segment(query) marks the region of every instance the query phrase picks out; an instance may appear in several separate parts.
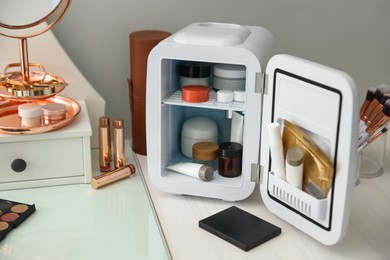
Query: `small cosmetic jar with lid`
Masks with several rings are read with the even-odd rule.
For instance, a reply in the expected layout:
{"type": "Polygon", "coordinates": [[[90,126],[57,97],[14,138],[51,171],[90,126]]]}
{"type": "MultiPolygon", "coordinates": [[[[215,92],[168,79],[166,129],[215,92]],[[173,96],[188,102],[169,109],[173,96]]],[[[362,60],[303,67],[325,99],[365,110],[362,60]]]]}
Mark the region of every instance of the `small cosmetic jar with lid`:
{"type": "Polygon", "coordinates": [[[217,93],[217,101],[223,103],[229,103],[233,101],[233,96],[234,98],[233,91],[229,90],[218,90],[217,93]]]}
{"type": "Polygon", "coordinates": [[[182,100],[187,102],[194,103],[198,103],[205,102],[209,100],[209,87],[204,86],[200,85],[187,85],[182,87],[182,100]]]}
{"type": "Polygon", "coordinates": [[[218,152],[219,147],[216,143],[208,142],[198,142],[200,143],[195,143],[192,148],[192,150],[193,162],[203,164],[212,168],[214,171],[218,169],[217,167],[218,163],[217,164],[218,152]]]}
{"type": "Polygon", "coordinates": [[[216,122],[206,117],[194,117],[187,120],[183,123],[181,134],[181,150],[184,155],[189,158],[193,159],[192,154],[192,149],[194,144],[201,142],[207,142],[218,143],[218,130],[216,122]]]}
{"type": "Polygon", "coordinates": [[[26,103],[28,104],[23,104],[18,106],[18,114],[21,119],[21,126],[24,127],[36,127],[41,125],[41,122],[42,108],[39,104],[31,103],[26,103]]]}
{"type": "Polygon", "coordinates": [[[49,103],[42,106],[43,118],[43,123],[46,125],[53,123],[58,122],[65,119],[66,117],[66,105],[59,103],[49,103]]]}
{"type": "Polygon", "coordinates": [[[225,64],[216,64],[214,67],[213,88],[217,90],[232,90],[230,91],[239,90],[245,90],[246,74],[246,70],[245,66],[241,65],[225,64]]]}
{"type": "Polygon", "coordinates": [[[236,102],[245,102],[245,91],[241,90],[234,90],[233,93],[233,100],[236,102]]]}
{"type": "Polygon", "coordinates": [[[211,66],[210,65],[206,63],[196,62],[191,62],[187,61],[189,62],[184,62],[179,64],[178,66],[179,76],[179,82],[181,89],[183,86],[194,85],[198,85],[205,86],[209,87],[210,83],[211,66]]]}
{"type": "Polygon", "coordinates": [[[236,177],[241,175],[242,163],[242,148],[243,148],[241,144],[233,142],[226,142],[219,145],[218,171],[221,176],[228,177],[236,177]]]}

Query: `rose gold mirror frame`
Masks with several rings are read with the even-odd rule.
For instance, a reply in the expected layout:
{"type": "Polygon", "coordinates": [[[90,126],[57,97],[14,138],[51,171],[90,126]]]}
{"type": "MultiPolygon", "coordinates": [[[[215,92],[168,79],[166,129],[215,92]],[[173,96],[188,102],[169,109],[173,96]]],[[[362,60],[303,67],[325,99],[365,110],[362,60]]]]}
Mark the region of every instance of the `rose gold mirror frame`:
{"type": "Polygon", "coordinates": [[[0,34],[7,37],[19,39],[20,59],[22,79],[22,82],[28,84],[30,80],[29,62],[28,55],[27,39],[41,34],[49,30],[55,26],[59,22],[66,12],[72,0],[61,0],[58,4],[49,14],[35,22],[23,25],[9,25],[0,23],[0,27],[9,30],[20,30],[32,28],[41,24],[48,21],[49,19],[54,17],[53,21],[47,24],[47,26],[42,29],[38,30],[37,32],[24,35],[17,36],[0,32],[0,34]],[[57,15],[57,17],[54,16],[57,15]]]}

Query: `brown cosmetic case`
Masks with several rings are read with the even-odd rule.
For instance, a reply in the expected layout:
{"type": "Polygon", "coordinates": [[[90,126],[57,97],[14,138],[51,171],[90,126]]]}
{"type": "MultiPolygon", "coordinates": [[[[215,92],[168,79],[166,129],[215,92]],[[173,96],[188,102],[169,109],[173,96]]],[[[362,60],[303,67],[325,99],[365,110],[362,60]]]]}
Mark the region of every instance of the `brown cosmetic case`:
{"type": "Polygon", "coordinates": [[[143,30],[130,33],[129,37],[130,47],[130,79],[128,80],[129,88],[130,110],[132,114],[132,148],[135,152],[143,155],[147,155],[146,146],[146,125],[145,121],[146,95],[146,83],[147,61],[150,51],[162,40],[171,35],[170,33],[164,31],[152,30],[143,30]]]}

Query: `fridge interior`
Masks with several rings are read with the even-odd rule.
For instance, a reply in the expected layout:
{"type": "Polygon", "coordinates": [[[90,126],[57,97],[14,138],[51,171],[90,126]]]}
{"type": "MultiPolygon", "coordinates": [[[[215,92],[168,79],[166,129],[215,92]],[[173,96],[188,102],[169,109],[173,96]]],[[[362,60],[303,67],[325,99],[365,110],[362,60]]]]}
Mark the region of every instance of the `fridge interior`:
{"type": "MultiPolygon", "coordinates": [[[[245,102],[239,102],[221,103],[216,100],[216,91],[212,89],[212,72],[211,72],[209,101],[200,103],[193,103],[182,101],[177,69],[178,65],[183,60],[166,59],[161,60],[161,75],[166,75],[161,77],[161,85],[162,89],[161,94],[161,133],[162,147],[161,153],[162,157],[161,174],[161,178],[172,178],[182,181],[198,183],[201,182],[207,185],[211,185],[233,187],[240,187],[243,181],[242,176],[231,178],[224,177],[219,174],[217,169],[214,172],[213,179],[207,183],[200,180],[165,169],[167,166],[181,162],[192,162],[192,159],[185,156],[181,151],[181,131],[184,121],[191,118],[199,116],[208,118],[212,120],[217,124],[218,130],[218,145],[227,139],[226,124],[227,124],[226,117],[227,111],[235,111],[244,115],[245,102]]],[[[212,67],[214,63],[208,62],[212,67]]]]}

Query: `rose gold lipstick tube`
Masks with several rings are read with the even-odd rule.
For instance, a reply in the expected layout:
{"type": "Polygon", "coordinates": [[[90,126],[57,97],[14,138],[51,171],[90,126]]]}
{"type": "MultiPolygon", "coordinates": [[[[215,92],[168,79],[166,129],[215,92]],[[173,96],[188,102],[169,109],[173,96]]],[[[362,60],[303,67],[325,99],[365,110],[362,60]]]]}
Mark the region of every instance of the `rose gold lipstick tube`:
{"type": "Polygon", "coordinates": [[[136,170],[133,164],[129,164],[122,167],[112,171],[108,172],[102,174],[92,178],[91,181],[91,186],[96,189],[127,177],[134,174],[136,170]]]}
{"type": "Polygon", "coordinates": [[[104,116],[99,118],[99,128],[98,132],[99,136],[99,153],[100,171],[105,172],[107,172],[111,170],[111,149],[110,128],[110,120],[108,117],[104,116]]]}
{"type": "Polygon", "coordinates": [[[113,132],[114,152],[114,163],[115,169],[122,167],[125,165],[125,154],[124,139],[124,135],[123,120],[121,119],[114,119],[113,122],[113,132]]]}

